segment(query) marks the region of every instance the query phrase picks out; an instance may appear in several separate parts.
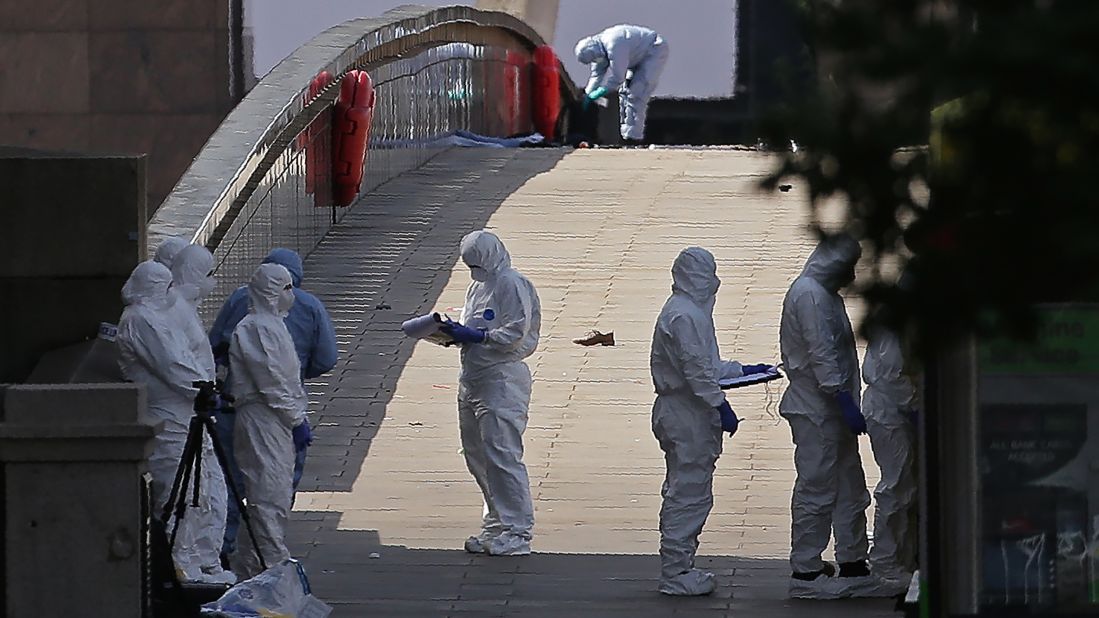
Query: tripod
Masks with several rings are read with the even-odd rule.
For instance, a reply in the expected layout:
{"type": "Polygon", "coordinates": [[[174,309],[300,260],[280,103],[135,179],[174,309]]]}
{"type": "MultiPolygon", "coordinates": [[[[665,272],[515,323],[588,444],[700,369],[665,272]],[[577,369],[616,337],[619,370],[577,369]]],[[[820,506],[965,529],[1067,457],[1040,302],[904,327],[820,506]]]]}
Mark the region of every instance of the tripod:
{"type": "Polygon", "coordinates": [[[168,541],[169,556],[175,543],[180,524],[185,516],[188,500],[187,491],[192,475],[194,480],[191,504],[196,508],[199,504],[204,430],[210,436],[216,459],[224,475],[231,499],[235,501],[261,567],[265,571],[267,566],[257,542],[250,517],[241,494],[230,471],[225,453],[217,437],[211,412],[219,407],[222,401],[231,402],[232,398],[220,393],[220,384],[209,381],[196,381],[191,385],[200,390],[194,401],[194,415],[190,420],[188,433],[169,497],[163,508],[162,520],[167,524],[174,512],[175,517],[168,541]]]}

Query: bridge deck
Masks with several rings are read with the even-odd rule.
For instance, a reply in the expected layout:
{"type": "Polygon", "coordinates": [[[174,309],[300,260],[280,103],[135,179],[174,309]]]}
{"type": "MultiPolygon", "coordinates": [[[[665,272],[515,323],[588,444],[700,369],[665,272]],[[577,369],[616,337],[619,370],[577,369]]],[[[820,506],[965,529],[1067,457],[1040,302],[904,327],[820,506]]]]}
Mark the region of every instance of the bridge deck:
{"type": "MultiPolygon", "coordinates": [[[[715,314],[723,355],[752,362],[775,361],[781,297],[811,248],[802,197],[795,191],[770,197],[756,193],[752,185],[768,167],[764,156],[748,152],[672,150],[580,151],[536,150],[453,150],[383,186],[338,225],[306,263],[307,286],[321,295],[336,318],[343,357],[329,380],[310,389],[317,437],[293,518],[292,549],[305,560],[316,593],[344,616],[645,616],[692,615],[789,616],[810,610],[816,616],[890,616],[891,601],[798,602],[785,599],[793,452],[787,427],[774,416],[778,393],[758,388],[733,393],[731,401],[745,421],[718,464],[714,510],[701,540],[701,565],[718,573],[721,587],[710,598],[668,599],[656,594],[659,492],[664,462],[649,425],[652,390],[647,368],[651,327],[670,286],[670,265],[680,248],[696,243],[716,253],[723,282],[715,314]],[[462,542],[479,525],[480,497],[460,454],[455,408],[457,352],[426,344],[415,346],[398,332],[400,321],[434,308],[457,315],[469,277],[457,261],[457,245],[464,232],[486,226],[501,234],[516,265],[536,283],[543,304],[543,341],[530,363],[535,377],[526,455],[536,507],[535,556],[491,559],[462,552],[462,542]],[[618,347],[580,348],[569,341],[592,328],[615,331],[618,347]]],[[[871,483],[878,474],[866,447],[863,457],[871,483]]]]}

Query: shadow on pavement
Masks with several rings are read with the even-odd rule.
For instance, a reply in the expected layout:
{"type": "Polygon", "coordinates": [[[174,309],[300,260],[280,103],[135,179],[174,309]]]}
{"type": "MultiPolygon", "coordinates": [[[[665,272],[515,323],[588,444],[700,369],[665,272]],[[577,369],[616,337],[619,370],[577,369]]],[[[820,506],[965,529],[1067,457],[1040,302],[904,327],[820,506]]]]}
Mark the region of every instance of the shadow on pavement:
{"type": "Polygon", "coordinates": [[[340,360],[332,372],[308,385],[315,436],[300,491],[350,491],[379,428],[401,373],[415,345],[399,331],[402,321],[433,309],[450,276],[461,238],[470,231],[482,229],[504,200],[529,179],[554,167],[569,150],[549,149],[456,149],[441,154],[424,165],[376,188],[337,224],[305,261],[305,288],[321,297],[333,318],[340,347],[340,360]]]}
{"type": "Polygon", "coordinates": [[[314,593],[335,608],[334,614],[343,617],[374,616],[501,616],[548,617],[579,616],[635,617],[683,615],[768,617],[806,615],[816,618],[892,616],[893,600],[798,601],[786,598],[787,561],[779,559],[742,558],[733,556],[700,556],[698,566],[716,573],[720,587],[710,597],[670,598],[656,592],[660,558],[654,555],[566,554],[535,554],[525,557],[492,557],[469,554],[460,549],[416,549],[386,544],[374,530],[335,530],[338,513],[296,513],[290,541],[296,555],[306,563],[314,593]],[[319,551],[311,553],[315,541],[319,551]]]}

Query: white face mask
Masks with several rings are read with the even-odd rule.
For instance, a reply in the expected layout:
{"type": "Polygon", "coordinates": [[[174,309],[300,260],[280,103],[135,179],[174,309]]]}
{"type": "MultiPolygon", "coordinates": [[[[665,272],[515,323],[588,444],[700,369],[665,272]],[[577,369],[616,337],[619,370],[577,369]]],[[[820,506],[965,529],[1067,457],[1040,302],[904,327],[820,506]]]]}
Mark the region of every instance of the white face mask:
{"type": "Polygon", "coordinates": [[[706,301],[705,306],[711,314],[716,304],[716,294],[720,287],[720,279],[714,283],[713,288],[713,292],[708,296],[708,300],[706,301]]]}
{"type": "Polygon", "coordinates": [[[281,315],[284,315],[288,313],[293,304],[295,299],[292,287],[291,289],[283,289],[279,295],[277,300],[276,307],[277,312],[281,315]]]}
{"type": "Polygon", "coordinates": [[[211,275],[204,278],[199,284],[198,295],[199,299],[202,299],[206,297],[213,291],[216,286],[217,281],[215,277],[211,275]]]}
{"type": "Polygon", "coordinates": [[[489,275],[488,271],[481,267],[477,266],[470,266],[471,278],[475,281],[483,282],[488,280],[489,275]]]}

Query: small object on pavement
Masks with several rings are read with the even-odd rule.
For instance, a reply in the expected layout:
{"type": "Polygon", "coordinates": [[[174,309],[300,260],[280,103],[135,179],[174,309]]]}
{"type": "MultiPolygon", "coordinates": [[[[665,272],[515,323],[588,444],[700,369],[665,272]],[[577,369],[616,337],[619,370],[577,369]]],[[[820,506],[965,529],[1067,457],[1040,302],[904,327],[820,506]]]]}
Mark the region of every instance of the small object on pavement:
{"type": "Polygon", "coordinates": [[[790,184],[783,184],[778,187],[781,192],[788,192],[792,189],[792,185],[790,184]]]}
{"type": "Polygon", "coordinates": [[[381,554],[377,552],[373,552],[369,554],[369,558],[372,559],[379,559],[381,558],[381,554]]]}
{"type": "Polygon", "coordinates": [[[601,345],[604,346],[615,346],[614,334],[613,331],[606,333],[602,333],[597,330],[592,330],[586,337],[572,340],[578,345],[587,346],[601,345]]]}

